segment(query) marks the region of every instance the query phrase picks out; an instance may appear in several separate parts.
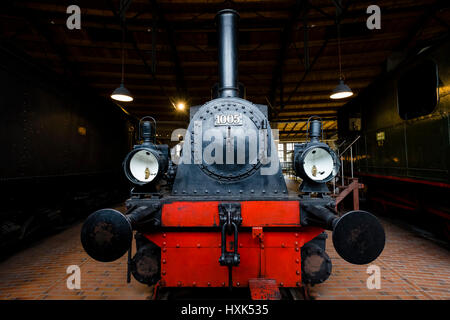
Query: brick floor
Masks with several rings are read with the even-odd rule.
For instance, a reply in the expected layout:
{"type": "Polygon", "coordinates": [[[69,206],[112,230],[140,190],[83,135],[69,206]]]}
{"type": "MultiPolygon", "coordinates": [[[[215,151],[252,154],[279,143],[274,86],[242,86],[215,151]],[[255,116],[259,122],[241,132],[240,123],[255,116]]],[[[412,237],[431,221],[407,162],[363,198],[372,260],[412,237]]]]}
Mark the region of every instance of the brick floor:
{"type": "MultiPolygon", "coordinates": [[[[150,299],[152,295],[152,288],[141,284],[132,278],[131,284],[126,284],[126,273],[127,259],[126,255],[117,261],[109,263],[101,263],[89,258],[83,250],[79,239],[81,222],[64,231],[43,240],[0,263],[0,299],[150,299]],[[66,284],[68,276],[66,270],[69,265],[78,265],[81,269],[81,290],[68,290],[66,284]]],[[[320,299],[450,299],[450,253],[445,249],[428,240],[416,236],[410,232],[382,220],[386,231],[387,241],[385,249],[381,256],[373,263],[381,268],[381,289],[367,290],[366,281],[369,276],[366,272],[367,266],[351,265],[340,258],[333,248],[330,233],[327,244],[327,251],[333,262],[333,273],[325,283],[312,287],[310,291],[312,298],[320,299]]]]}
{"type": "MultiPolygon", "coordinates": [[[[8,259],[0,263],[0,299],[128,299],[147,299],[152,297],[152,290],[147,286],[139,283],[133,279],[130,284],[126,284],[127,255],[112,263],[103,263],[93,260],[84,252],[80,240],[80,233],[82,222],[56,235],[50,237],[12,256],[8,259]],[[69,265],[79,265],[81,272],[81,289],[67,290],[66,280],[70,276],[66,272],[69,265]]],[[[125,211],[125,207],[117,207],[121,212],[125,211]]]]}
{"type": "Polygon", "coordinates": [[[326,282],[310,288],[310,295],[318,300],[323,299],[340,299],[361,300],[365,299],[378,300],[411,300],[450,299],[450,251],[428,240],[421,238],[410,232],[381,219],[386,233],[386,243],[384,251],[375,261],[368,265],[353,265],[346,262],[334,250],[331,238],[331,232],[328,232],[327,247],[327,252],[331,259],[333,264],[332,274],[326,282]],[[368,289],[366,283],[368,277],[367,270],[369,265],[375,265],[380,268],[381,276],[381,289],[368,289]]]}

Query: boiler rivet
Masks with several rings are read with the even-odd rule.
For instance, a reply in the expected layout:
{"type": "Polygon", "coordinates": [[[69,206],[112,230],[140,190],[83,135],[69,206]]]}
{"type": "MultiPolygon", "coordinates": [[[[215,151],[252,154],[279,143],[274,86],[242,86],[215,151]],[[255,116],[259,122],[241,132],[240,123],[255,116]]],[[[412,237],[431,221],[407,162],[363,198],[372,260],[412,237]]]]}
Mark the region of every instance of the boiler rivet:
{"type": "Polygon", "coordinates": [[[166,242],[163,242],[163,246],[166,246],[166,242]]]}
{"type": "Polygon", "coordinates": [[[225,286],[225,282],[222,282],[222,286],[225,286]]]}
{"type": "Polygon", "coordinates": [[[194,288],[196,286],[196,282],[194,280],[193,284],[194,288]]]}
{"type": "Polygon", "coordinates": [[[284,283],[282,282],[280,282],[280,286],[283,287],[284,285],[284,283]]]}
{"type": "Polygon", "coordinates": [[[166,252],[166,248],[163,248],[162,251],[165,252],[166,252]]]}
{"type": "Polygon", "coordinates": [[[200,248],[200,244],[197,244],[197,247],[200,248]]]}
{"type": "Polygon", "coordinates": [[[298,253],[299,249],[297,246],[295,249],[298,253]]]}
{"type": "Polygon", "coordinates": [[[178,244],[176,244],[176,247],[179,248],[181,246],[178,244]]]}
{"type": "Polygon", "coordinates": [[[240,243],[239,246],[242,247],[243,247],[242,243],[240,243]]]}
{"type": "Polygon", "coordinates": [[[240,283],[238,282],[237,281],[236,286],[240,286],[240,283]]]}
{"type": "Polygon", "coordinates": [[[300,273],[300,271],[298,270],[296,270],[296,274],[299,275],[300,273]]]}
{"type": "Polygon", "coordinates": [[[299,259],[296,259],[295,263],[296,261],[297,265],[299,263],[299,259]]]}
{"type": "Polygon", "coordinates": [[[280,245],[283,247],[285,247],[285,244],[283,243],[280,245]]]}
{"type": "Polygon", "coordinates": [[[166,273],[166,271],[162,271],[162,274],[165,275],[166,273]]]}
{"type": "Polygon", "coordinates": [[[296,286],[300,286],[300,282],[298,282],[297,281],[296,286]]]}
{"type": "Polygon", "coordinates": [[[298,246],[298,242],[296,240],[295,245],[296,246],[298,246]]]}
{"type": "Polygon", "coordinates": [[[209,282],[206,284],[209,286],[211,286],[211,283],[209,282]]]}
{"type": "Polygon", "coordinates": [[[299,236],[298,233],[295,233],[295,237],[298,237],[299,236]]]}
{"type": "Polygon", "coordinates": [[[164,238],[166,238],[166,234],[164,232],[163,237],[164,238]]]}
{"type": "Polygon", "coordinates": [[[164,265],[166,263],[166,259],[164,259],[162,261],[164,265]]]}
{"type": "Polygon", "coordinates": [[[177,285],[178,286],[180,287],[182,285],[181,282],[178,282],[177,285]]]}

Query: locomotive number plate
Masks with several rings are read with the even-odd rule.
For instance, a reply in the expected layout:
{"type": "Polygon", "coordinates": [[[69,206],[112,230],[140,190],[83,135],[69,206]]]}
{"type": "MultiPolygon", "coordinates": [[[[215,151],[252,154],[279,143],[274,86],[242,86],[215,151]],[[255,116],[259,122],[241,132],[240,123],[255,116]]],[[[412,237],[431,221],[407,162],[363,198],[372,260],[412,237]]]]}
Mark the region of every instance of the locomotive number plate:
{"type": "Polygon", "coordinates": [[[237,126],[243,124],[242,115],[242,113],[236,113],[234,114],[216,114],[215,117],[215,121],[214,125],[216,126],[231,125],[237,126]]]}

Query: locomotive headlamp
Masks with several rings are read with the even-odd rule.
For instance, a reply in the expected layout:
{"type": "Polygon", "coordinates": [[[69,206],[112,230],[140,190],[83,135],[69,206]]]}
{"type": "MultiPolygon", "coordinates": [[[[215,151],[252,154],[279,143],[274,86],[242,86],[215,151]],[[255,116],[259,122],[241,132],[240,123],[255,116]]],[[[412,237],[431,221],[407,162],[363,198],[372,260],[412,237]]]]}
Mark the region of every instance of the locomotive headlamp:
{"type": "Polygon", "coordinates": [[[303,160],[303,169],[307,177],[314,181],[321,182],[333,177],[332,175],[334,171],[335,165],[334,160],[330,152],[324,148],[318,147],[313,147],[305,153],[303,160]]]}
{"type": "Polygon", "coordinates": [[[295,163],[295,169],[298,176],[305,180],[309,180],[315,183],[326,183],[335,177],[338,173],[340,164],[336,155],[330,147],[324,143],[318,142],[310,142],[306,144],[298,145],[297,146],[294,159],[295,163]]]}
{"type": "Polygon", "coordinates": [[[136,185],[142,186],[155,181],[164,173],[166,169],[168,156],[165,156],[164,150],[168,152],[167,146],[162,146],[154,144],[155,140],[154,128],[149,121],[142,121],[145,118],[149,118],[153,119],[155,126],[157,121],[150,117],[144,117],[139,123],[139,133],[141,133],[141,122],[142,122],[142,136],[143,142],[141,145],[136,145],[132,151],[127,155],[123,163],[124,172],[129,181],[136,185]]]}
{"type": "Polygon", "coordinates": [[[311,139],[308,143],[296,144],[294,148],[294,167],[297,175],[301,177],[303,180],[302,186],[300,187],[302,192],[328,192],[328,188],[326,187],[325,183],[333,179],[337,174],[339,170],[340,164],[339,160],[335,152],[326,144],[319,141],[322,131],[321,122],[317,120],[311,121],[310,134],[311,139]]]}
{"type": "Polygon", "coordinates": [[[158,160],[159,156],[155,150],[148,148],[140,148],[132,151],[128,154],[125,160],[124,165],[125,174],[130,181],[135,184],[142,185],[148,183],[152,181],[158,176],[160,169],[159,161],[158,160]]]}

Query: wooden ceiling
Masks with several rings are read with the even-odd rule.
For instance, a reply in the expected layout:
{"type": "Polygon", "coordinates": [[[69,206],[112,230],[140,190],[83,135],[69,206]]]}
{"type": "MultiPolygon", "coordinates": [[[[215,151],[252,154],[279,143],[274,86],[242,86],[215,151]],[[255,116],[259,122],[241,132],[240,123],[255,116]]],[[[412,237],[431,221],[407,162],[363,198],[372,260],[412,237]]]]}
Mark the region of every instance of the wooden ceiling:
{"type": "MultiPolygon", "coordinates": [[[[40,0],[36,1],[5,1],[0,12],[1,39],[22,49],[38,62],[71,79],[88,85],[100,95],[108,97],[119,84],[121,77],[121,52],[122,26],[125,33],[125,85],[136,99],[122,108],[138,117],[150,114],[159,121],[158,136],[165,140],[173,129],[187,126],[188,112],[176,111],[171,103],[180,99],[187,101],[188,106],[199,105],[211,99],[211,88],[217,81],[217,51],[214,18],[217,11],[224,8],[234,8],[240,12],[239,80],[246,86],[247,99],[255,103],[269,105],[271,126],[280,129],[280,141],[300,140],[305,137],[306,119],[311,115],[319,115],[325,119],[324,128],[328,138],[333,137],[337,130],[336,112],[347,100],[332,101],[329,97],[330,92],[338,83],[338,55],[335,0],[272,0],[258,1],[250,0],[234,1],[200,0],[121,0],[128,5],[125,15],[125,24],[121,24],[119,0],[68,1],[64,0],[40,0]],[[81,9],[81,30],[70,30],[66,27],[67,7],[76,3],[81,9]]],[[[356,95],[385,71],[387,59],[395,52],[404,53],[431,40],[448,33],[450,21],[448,1],[422,0],[402,0],[360,1],[342,0],[340,14],[342,66],[345,79],[356,95]],[[366,26],[367,6],[377,4],[381,9],[381,30],[369,30],[366,26]]]]}

